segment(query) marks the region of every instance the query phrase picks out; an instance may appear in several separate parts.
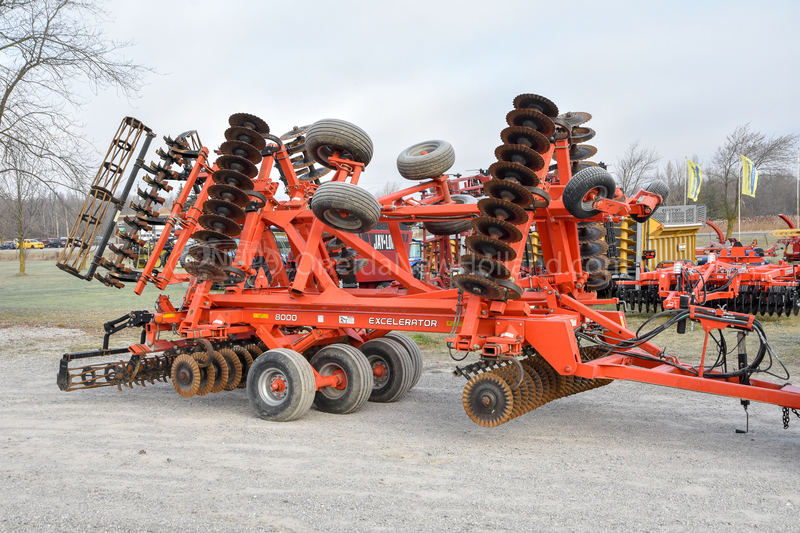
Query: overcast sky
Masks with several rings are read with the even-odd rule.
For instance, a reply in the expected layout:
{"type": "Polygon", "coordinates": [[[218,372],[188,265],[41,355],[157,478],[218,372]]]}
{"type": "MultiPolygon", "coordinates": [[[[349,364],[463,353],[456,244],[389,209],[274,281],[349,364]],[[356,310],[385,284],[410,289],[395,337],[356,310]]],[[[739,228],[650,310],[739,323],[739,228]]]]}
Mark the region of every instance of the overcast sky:
{"type": "Polygon", "coordinates": [[[364,129],[372,138],[376,152],[360,183],[375,192],[386,180],[406,184],[396,171],[395,159],[402,149],[426,139],[444,139],[453,144],[457,157],[452,173],[489,167],[514,96],[522,93],[538,93],[552,99],[562,111],[587,111],[595,117],[586,125],[596,129],[597,160],[613,164],[633,140],[657,149],[664,163],[697,154],[702,164],[737,126],[747,123],[766,135],[800,133],[800,1],[673,1],[669,2],[559,1],[429,1],[425,2],[313,1],[112,0],[105,5],[114,21],[106,26],[113,38],[137,41],[124,55],[159,72],[148,76],[140,98],[130,102],[112,90],[91,98],[80,117],[99,150],[104,152],[122,117],[134,115],[161,136],[195,128],[212,151],[222,143],[228,115],[244,111],[263,117],[276,135],[326,117],[347,120],[364,129]]]}

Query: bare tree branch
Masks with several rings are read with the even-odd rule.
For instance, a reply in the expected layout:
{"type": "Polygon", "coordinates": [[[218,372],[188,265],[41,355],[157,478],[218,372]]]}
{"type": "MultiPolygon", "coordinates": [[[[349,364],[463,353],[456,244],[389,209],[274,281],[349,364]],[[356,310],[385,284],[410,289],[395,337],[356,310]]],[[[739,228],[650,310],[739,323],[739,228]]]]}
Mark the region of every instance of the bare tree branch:
{"type": "Polygon", "coordinates": [[[660,157],[655,149],[649,149],[639,146],[639,140],[631,143],[623,156],[617,159],[616,165],[612,167],[619,186],[626,194],[631,195],[648,182],[650,179],[658,176],[658,165],[660,157]]]}
{"type": "Polygon", "coordinates": [[[751,131],[749,123],[736,128],[727,138],[725,144],[716,150],[706,174],[718,193],[723,217],[728,223],[726,238],[731,238],[734,223],[739,216],[739,181],[741,169],[741,154],[752,160],[759,172],[760,181],[771,174],[785,173],[795,159],[795,148],[800,138],[797,134],[786,135],[768,138],[763,133],[751,131]]]}

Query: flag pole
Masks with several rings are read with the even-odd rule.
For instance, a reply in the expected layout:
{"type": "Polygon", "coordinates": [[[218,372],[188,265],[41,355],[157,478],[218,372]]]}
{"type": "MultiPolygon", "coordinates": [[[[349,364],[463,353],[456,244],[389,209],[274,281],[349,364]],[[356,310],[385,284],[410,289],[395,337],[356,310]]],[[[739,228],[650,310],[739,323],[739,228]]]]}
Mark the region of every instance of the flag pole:
{"type": "Polygon", "coordinates": [[[741,198],[742,194],[743,172],[743,163],[742,161],[739,179],[739,186],[738,207],[737,211],[738,217],[738,239],[741,243],[741,198]]]}
{"type": "Polygon", "coordinates": [[[688,202],[689,179],[688,162],[688,156],[685,156],[685,161],[684,168],[686,171],[686,192],[684,198],[684,206],[686,206],[688,202]]]}

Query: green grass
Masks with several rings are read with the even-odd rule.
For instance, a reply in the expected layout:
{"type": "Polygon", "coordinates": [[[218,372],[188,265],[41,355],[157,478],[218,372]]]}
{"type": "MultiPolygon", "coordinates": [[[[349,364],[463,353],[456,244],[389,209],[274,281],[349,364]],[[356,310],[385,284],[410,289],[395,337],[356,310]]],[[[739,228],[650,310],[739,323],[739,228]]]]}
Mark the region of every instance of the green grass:
{"type": "Polygon", "coordinates": [[[444,345],[445,339],[448,335],[428,333],[410,332],[405,332],[419,347],[425,349],[425,348],[440,347],[444,345]]]}
{"type": "MultiPolygon", "coordinates": [[[[149,284],[140,297],[133,293],[134,283],[126,283],[124,290],[106,287],[96,280],[89,282],[81,280],[58,269],[53,261],[33,261],[26,264],[26,276],[18,276],[18,262],[0,262],[0,325],[46,326],[81,329],[92,332],[102,332],[102,324],[133,310],[152,310],[159,291],[149,284]]],[[[174,305],[179,305],[186,289],[186,284],[169,286],[166,291],[174,305]]]]}

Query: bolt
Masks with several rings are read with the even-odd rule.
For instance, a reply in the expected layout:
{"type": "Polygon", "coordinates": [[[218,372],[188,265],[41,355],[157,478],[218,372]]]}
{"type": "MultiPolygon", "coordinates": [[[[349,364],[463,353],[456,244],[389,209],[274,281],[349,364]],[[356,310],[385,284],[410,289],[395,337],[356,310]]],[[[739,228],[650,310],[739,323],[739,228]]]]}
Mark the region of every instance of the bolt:
{"type": "Polygon", "coordinates": [[[475,350],[479,350],[480,348],[481,347],[477,344],[473,344],[472,349],[475,350]]]}
{"type": "Polygon", "coordinates": [[[550,295],[554,294],[553,293],[553,291],[552,290],[548,290],[547,294],[550,295]]]}
{"type": "Polygon", "coordinates": [[[551,314],[554,314],[555,313],[555,309],[553,308],[551,308],[550,311],[551,314]]]}
{"type": "Polygon", "coordinates": [[[571,366],[566,366],[565,368],[565,372],[569,372],[568,373],[572,371],[572,370],[571,366]]]}
{"type": "Polygon", "coordinates": [[[485,309],[481,311],[481,315],[484,316],[488,315],[487,310],[486,311],[485,309]]]}

